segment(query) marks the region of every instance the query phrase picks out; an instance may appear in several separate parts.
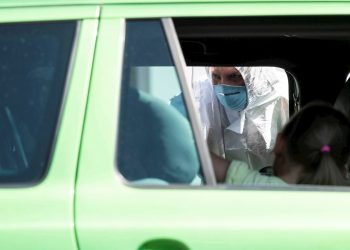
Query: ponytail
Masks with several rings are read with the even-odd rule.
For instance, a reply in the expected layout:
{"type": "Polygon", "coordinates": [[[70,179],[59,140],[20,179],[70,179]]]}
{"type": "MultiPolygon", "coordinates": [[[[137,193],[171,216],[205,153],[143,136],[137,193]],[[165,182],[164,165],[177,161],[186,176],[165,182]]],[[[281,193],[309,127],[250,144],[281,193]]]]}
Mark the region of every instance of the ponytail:
{"type": "MultiPolygon", "coordinates": [[[[315,169],[315,171],[312,171],[308,173],[304,173],[300,178],[298,184],[303,184],[326,185],[347,185],[343,174],[335,162],[332,156],[328,153],[321,153],[321,158],[318,165],[315,169]]],[[[344,169],[345,171],[345,167],[344,165],[344,169]]]]}
{"type": "Polygon", "coordinates": [[[282,132],[283,136],[286,137],[286,153],[292,167],[293,164],[302,166],[302,171],[297,182],[299,184],[332,185],[347,185],[348,182],[346,178],[347,174],[346,166],[350,153],[350,123],[344,115],[330,106],[325,104],[313,104],[306,107],[298,112],[295,117],[291,119],[282,132]]]}

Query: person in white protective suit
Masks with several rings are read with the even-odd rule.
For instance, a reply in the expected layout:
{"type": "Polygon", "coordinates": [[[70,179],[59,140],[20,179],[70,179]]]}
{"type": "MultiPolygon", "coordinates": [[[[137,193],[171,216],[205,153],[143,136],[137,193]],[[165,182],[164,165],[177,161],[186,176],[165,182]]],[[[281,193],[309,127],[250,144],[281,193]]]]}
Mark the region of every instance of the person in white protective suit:
{"type": "Polygon", "coordinates": [[[235,160],[247,162],[251,169],[259,170],[268,166],[272,166],[273,160],[273,150],[276,138],[278,133],[289,118],[288,93],[288,80],[286,72],[282,69],[273,67],[193,67],[192,80],[195,102],[200,113],[203,131],[209,147],[210,151],[231,161],[235,160]]]}

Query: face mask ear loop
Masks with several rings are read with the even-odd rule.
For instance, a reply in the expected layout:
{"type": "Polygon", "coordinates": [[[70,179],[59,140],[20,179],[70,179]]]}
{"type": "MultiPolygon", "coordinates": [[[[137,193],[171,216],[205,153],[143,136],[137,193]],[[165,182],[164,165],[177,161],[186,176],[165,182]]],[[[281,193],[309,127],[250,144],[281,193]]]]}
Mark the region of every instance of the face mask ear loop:
{"type": "MultiPolygon", "coordinates": [[[[224,133],[224,129],[225,129],[222,125],[222,118],[227,116],[226,115],[226,114],[224,110],[223,106],[218,105],[218,107],[220,115],[220,130],[223,144],[223,148],[224,158],[227,159],[226,152],[226,146],[224,133]]],[[[219,100],[218,103],[219,105],[219,100]]]]}

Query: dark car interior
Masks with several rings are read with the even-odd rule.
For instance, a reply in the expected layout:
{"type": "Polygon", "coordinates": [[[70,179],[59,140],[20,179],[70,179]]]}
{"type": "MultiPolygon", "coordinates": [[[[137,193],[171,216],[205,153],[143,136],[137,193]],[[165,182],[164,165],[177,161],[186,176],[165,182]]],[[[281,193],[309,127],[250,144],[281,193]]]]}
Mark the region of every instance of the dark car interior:
{"type": "Polygon", "coordinates": [[[10,24],[1,26],[0,31],[1,35],[0,40],[0,137],[0,183],[28,182],[37,181],[45,174],[47,163],[50,157],[51,145],[55,138],[55,131],[61,106],[70,57],[70,52],[73,45],[76,26],[75,22],[55,23],[34,23],[24,24],[10,24]]]}
{"type": "MultiPolygon", "coordinates": [[[[289,115],[295,113],[299,108],[312,101],[321,100],[340,107],[349,100],[348,95],[350,91],[343,90],[349,73],[350,59],[350,18],[341,16],[312,16],[307,17],[297,16],[272,16],[270,17],[174,18],[173,20],[187,66],[270,66],[282,68],[287,72],[289,92],[289,115]]],[[[148,89],[143,89],[146,76],[136,77],[135,73],[138,67],[149,69],[153,67],[170,67],[174,66],[167,42],[163,32],[160,20],[134,20],[126,22],[126,44],[124,56],[121,106],[117,161],[117,165],[124,178],[129,181],[136,181],[151,178],[163,179],[168,183],[190,183],[197,170],[190,172],[186,179],[181,176],[169,177],[167,174],[180,172],[170,170],[185,165],[177,162],[167,162],[157,156],[170,155],[164,159],[175,159],[174,154],[162,152],[174,152],[182,146],[165,148],[174,143],[173,134],[168,135],[172,129],[165,129],[169,124],[163,123],[171,118],[162,118],[167,111],[151,105],[156,99],[148,89]],[[153,137],[160,134],[163,141],[151,143],[153,137]],[[145,106],[153,107],[146,112],[145,106]],[[129,148],[133,148],[133,153],[129,152],[129,148]],[[160,159],[159,164],[153,164],[160,159]],[[164,166],[164,171],[158,171],[164,166]],[[129,95],[135,91],[136,95],[129,95]],[[167,143],[172,140],[172,144],[167,143]]],[[[186,141],[185,145],[195,147],[192,141],[186,141]]],[[[175,139],[183,138],[192,139],[191,135],[179,137],[175,139]]],[[[192,166],[199,166],[186,160],[192,166]]],[[[185,117],[179,116],[176,120],[180,120],[185,117]]],[[[183,130],[175,134],[184,134],[183,130]]],[[[186,172],[191,168],[185,166],[186,172]]]]}
{"type": "Polygon", "coordinates": [[[298,105],[302,106],[313,100],[322,100],[333,104],[343,87],[349,72],[350,60],[350,18],[345,16],[310,16],[306,17],[298,16],[273,16],[269,17],[199,18],[175,18],[174,22],[187,65],[192,66],[206,66],[210,65],[231,66],[274,66],[283,68],[288,72],[290,80],[290,110],[292,114],[298,105]]]}

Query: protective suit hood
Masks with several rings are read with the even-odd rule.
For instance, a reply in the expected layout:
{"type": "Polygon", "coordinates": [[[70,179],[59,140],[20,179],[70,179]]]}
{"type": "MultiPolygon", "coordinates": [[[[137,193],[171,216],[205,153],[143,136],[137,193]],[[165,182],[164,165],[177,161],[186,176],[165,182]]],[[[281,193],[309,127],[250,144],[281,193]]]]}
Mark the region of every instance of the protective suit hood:
{"type": "Polygon", "coordinates": [[[289,117],[288,106],[288,80],[286,72],[282,69],[274,67],[236,67],[243,77],[247,89],[248,97],[248,105],[243,111],[239,112],[224,107],[219,103],[213,90],[213,85],[207,68],[203,67],[192,67],[192,84],[194,92],[195,102],[200,113],[203,131],[211,151],[228,159],[236,159],[246,161],[252,168],[259,169],[268,165],[272,165],[273,157],[272,152],[277,134],[281,129],[289,117]]]}

